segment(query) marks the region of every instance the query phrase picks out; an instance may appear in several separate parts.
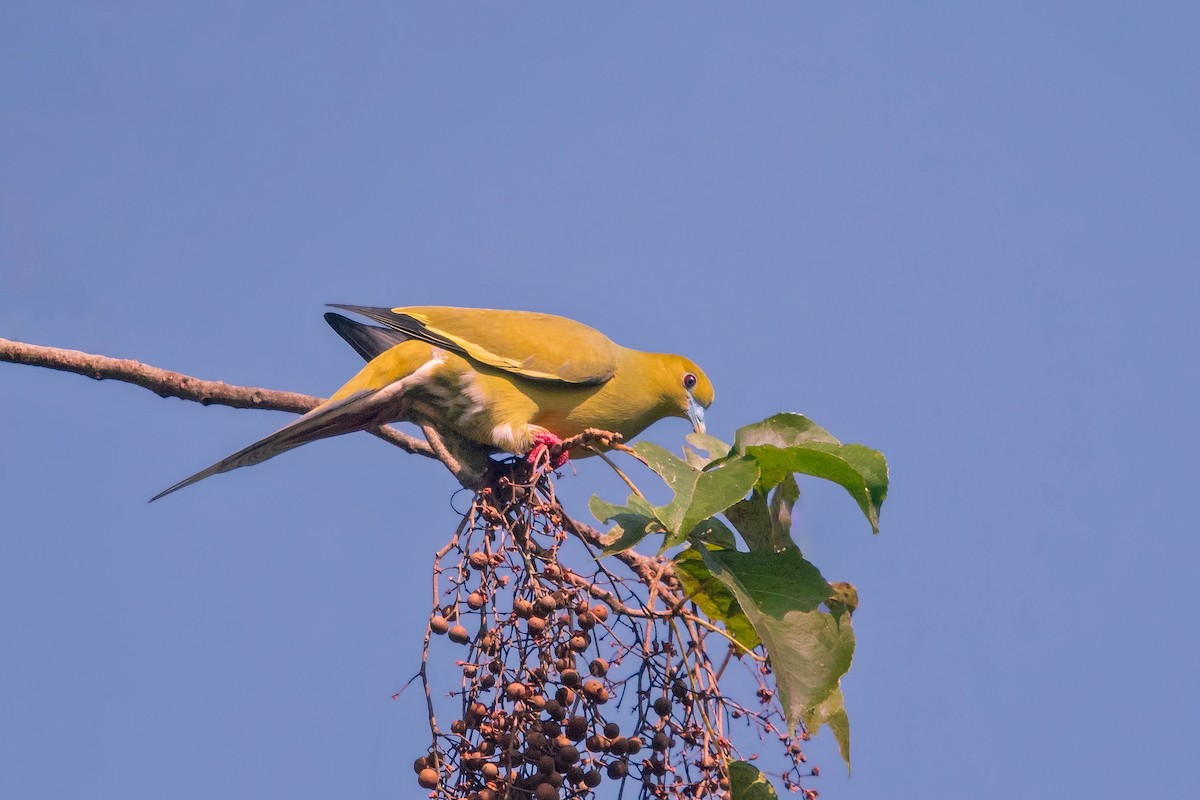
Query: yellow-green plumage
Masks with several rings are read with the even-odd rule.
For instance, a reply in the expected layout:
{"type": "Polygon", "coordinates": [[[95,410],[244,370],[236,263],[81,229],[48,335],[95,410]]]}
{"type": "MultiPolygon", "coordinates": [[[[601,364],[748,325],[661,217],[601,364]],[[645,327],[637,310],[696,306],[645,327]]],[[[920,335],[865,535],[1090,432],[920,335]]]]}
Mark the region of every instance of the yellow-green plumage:
{"type": "Polygon", "coordinates": [[[690,417],[697,429],[703,430],[702,412],[713,400],[712,384],[698,367],[683,356],[643,352],[620,347],[591,327],[558,316],[528,312],[443,307],[377,308],[340,306],[382,323],[385,327],[368,326],[331,313],[326,319],[370,362],[330,399],[281,430],[159,494],[157,498],[214,474],[259,462],[309,441],[404,420],[421,422],[490,449],[525,454],[540,441],[567,438],[594,427],[631,438],[664,416],[690,417]]]}

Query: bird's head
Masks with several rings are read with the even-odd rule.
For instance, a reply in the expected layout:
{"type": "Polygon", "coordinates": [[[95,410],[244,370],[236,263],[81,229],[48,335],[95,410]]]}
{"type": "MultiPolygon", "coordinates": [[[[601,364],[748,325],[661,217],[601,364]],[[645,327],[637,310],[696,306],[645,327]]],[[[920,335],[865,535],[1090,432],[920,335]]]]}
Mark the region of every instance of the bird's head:
{"type": "Polygon", "coordinates": [[[713,385],[703,371],[693,362],[683,356],[668,356],[668,368],[663,377],[667,384],[667,392],[674,414],[689,419],[695,431],[701,433],[705,432],[704,410],[710,406],[714,397],[713,385]]]}

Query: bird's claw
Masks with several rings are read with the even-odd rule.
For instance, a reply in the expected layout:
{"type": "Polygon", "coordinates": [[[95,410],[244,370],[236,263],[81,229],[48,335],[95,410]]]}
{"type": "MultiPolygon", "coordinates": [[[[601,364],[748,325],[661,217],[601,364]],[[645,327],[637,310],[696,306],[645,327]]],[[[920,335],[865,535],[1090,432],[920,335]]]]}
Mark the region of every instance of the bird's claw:
{"type": "Polygon", "coordinates": [[[557,470],[567,463],[569,459],[569,451],[564,449],[556,455],[550,456],[551,448],[557,448],[563,444],[562,439],[552,434],[544,433],[536,436],[532,447],[526,457],[527,463],[536,468],[545,454],[548,458],[549,465],[552,470],[557,470]]]}

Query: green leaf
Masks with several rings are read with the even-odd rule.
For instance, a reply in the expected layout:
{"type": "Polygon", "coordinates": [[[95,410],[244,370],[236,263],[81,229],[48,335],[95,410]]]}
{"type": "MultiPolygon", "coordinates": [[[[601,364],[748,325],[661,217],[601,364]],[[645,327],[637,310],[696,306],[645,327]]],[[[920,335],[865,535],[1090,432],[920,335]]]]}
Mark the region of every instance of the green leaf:
{"type": "Polygon", "coordinates": [[[628,506],[619,506],[603,500],[594,494],[589,503],[589,507],[594,516],[602,522],[615,521],[615,527],[609,532],[613,540],[604,549],[603,554],[607,555],[625,550],[635,545],[649,534],[662,532],[662,527],[648,502],[636,495],[631,495],[627,501],[628,506]]]}
{"type": "Polygon", "coordinates": [[[702,469],[712,462],[726,457],[730,451],[730,445],[710,435],[692,432],[685,437],[690,448],[685,449],[685,456],[688,464],[698,469],[702,469]],[[700,453],[707,453],[706,457],[700,453]]]}
{"type": "Polygon", "coordinates": [[[713,575],[728,587],[764,644],[774,669],[779,699],[790,729],[794,729],[805,713],[821,704],[838,687],[840,679],[849,669],[854,649],[854,634],[848,618],[837,619],[816,609],[834,592],[820,573],[793,548],[779,553],[719,551],[700,546],[700,553],[713,575]]]}
{"type": "Polygon", "coordinates": [[[839,750],[849,773],[851,765],[850,756],[850,737],[848,716],[844,706],[844,697],[839,683],[838,687],[826,697],[824,701],[804,713],[803,720],[805,727],[810,734],[816,736],[821,725],[828,725],[838,743],[839,750]]]}
{"type": "Polygon", "coordinates": [[[679,554],[674,561],[675,572],[683,587],[685,595],[698,605],[710,620],[723,623],[727,631],[737,642],[749,650],[757,646],[760,640],[753,627],[728,588],[712,574],[696,548],[691,548],[679,554]]]}
{"type": "Polygon", "coordinates": [[[730,785],[730,800],[776,800],[778,796],[774,788],[757,768],[748,762],[744,761],[730,761],[728,766],[730,785]]]}
{"type": "MultiPolygon", "coordinates": [[[[681,491],[689,492],[694,486],[698,471],[663,447],[651,442],[639,442],[631,448],[645,460],[650,469],[657,473],[675,494],[677,499],[681,491]]],[[[667,520],[663,522],[669,524],[667,520]]]]}
{"type": "Polygon", "coordinates": [[[887,494],[889,476],[885,458],[877,451],[857,444],[843,445],[826,430],[803,415],[792,413],[781,413],[740,429],[735,434],[734,452],[753,456],[759,463],[761,473],[759,487],[767,490],[777,485],[786,475],[797,472],[834,481],[848,490],[868,518],[874,532],[878,533],[879,510],[887,494]]]}
{"type": "Polygon", "coordinates": [[[754,489],[750,496],[725,510],[724,515],[736,528],[752,551],[762,551],[773,552],[775,547],[773,526],[765,494],[760,489],[754,489]]]}
{"type": "Polygon", "coordinates": [[[799,496],[799,487],[789,474],[776,487],[768,504],[765,492],[759,488],[754,489],[751,496],[726,509],[724,514],[741,534],[751,551],[780,552],[795,546],[790,533],[792,508],[799,496]]]}
{"type": "Polygon", "coordinates": [[[839,444],[841,443],[826,430],[801,414],[787,412],[777,414],[762,421],[738,429],[735,434],[734,452],[745,454],[748,447],[756,445],[768,445],[783,448],[817,442],[839,444]]]}
{"type": "Polygon", "coordinates": [[[799,487],[793,475],[788,475],[778,484],[771,495],[770,514],[772,533],[772,542],[777,549],[783,549],[788,545],[792,544],[791,534],[792,510],[800,495],[799,487]]]}
{"type": "Polygon", "coordinates": [[[778,618],[794,610],[814,611],[833,594],[833,589],[816,567],[801,556],[798,549],[792,548],[779,553],[720,550],[705,547],[701,550],[710,569],[737,594],[743,590],[754,607],[766,616],[778,618]]]}
{"type": "Polygon", "coordinates": [[[873,531],[877,532],[880,508],[886,496],[888,484],[887,466],[883,456],[878,452],[860,445],[844,445],[821,442],[813,442],[809,444],[782,448],[771,445],[755,445],[747,448],[747,453],[757,461],[761,472],[759,485],[763,487],[774,486],[792,473],[801,473],[830,480],[844,487],[856,501],[872,526],[873,531]]]}
{"type": "Polygon", "coordinates": [[[697,525],[692,531],[689,538],[701,542],[712,545],[721,549],[736,549],[736,542],[733,532],[719,519],[715,517],[710,517],[697,525]]]}
{"type": "Polygon", "coordinates": [[[753,459],[741,458],[727,461],[712,469],[701,471],[689,465],[659,445],[644,442],[634,446],[634,450],[645,459],[650,468],[660,475],[674,494],[672,502],[654,509],[654,514],[668,533],[663,545],[664,549],[682,543],[698,524],[744,498],[758,480],[758,467],[753,459]]]}
{"type": "MultiPolygon", "coordinates": [[[[738,459],[726,462],[717,468],[699,473],[691,495],[683,509],[677,531],[685,537],[702,521],[725,510],[735,503],[745,498],[758,480],[759,472],[757,465],[751,459],[738,459]]],[[[663,511],[671,515],[678,501],[678,497],[663,511]]]]}

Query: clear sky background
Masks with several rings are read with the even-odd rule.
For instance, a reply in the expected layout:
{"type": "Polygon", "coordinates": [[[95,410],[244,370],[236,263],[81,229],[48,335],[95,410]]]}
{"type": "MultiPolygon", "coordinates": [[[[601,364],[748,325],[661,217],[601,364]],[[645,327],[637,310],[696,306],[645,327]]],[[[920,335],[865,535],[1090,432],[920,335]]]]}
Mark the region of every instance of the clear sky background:
{"type": "MultiPolygon", "coordinates": [[[[718,387],[709,429],[719,436],[780,410],[803,411],[838,435],[885,451],[894,479],[877,538],[842,491],[806,483],[797,537],[827,576],[859,585],[858,654],[845,686],[853,727],[854,775],[847,779],[827,731],[809,749],[825,773],[813,785],[827,798],[1194,797],[1197,699],[1195,498],[1200,104],[1200,13],[1194,3],[756,3],[550,4],[5,2],[0,7],[0,336],[129,358],[227,382],[326,394],[359,368],[358,358],[322,322],[323,303],[468,305],[553,311],[596,325],[624,345],[689,354],[718,387]]],[[[426,740],[419,696],[390,697],[416,669],[431,553],[453,532],[451,477],[364,434],[316,444],[146,505],[148,496],[285,423],[286,414],[200,407],[115,383],[0,363],[0,796],[12,798],[420,797],[409,765],[426,740]]],[[[559,485],[581,516],[591,492],[625,496],[600,464],[584,463],[559,485]]],[[[676,448],[688,426],[672,419],[645,437],[676,448]]]]}

